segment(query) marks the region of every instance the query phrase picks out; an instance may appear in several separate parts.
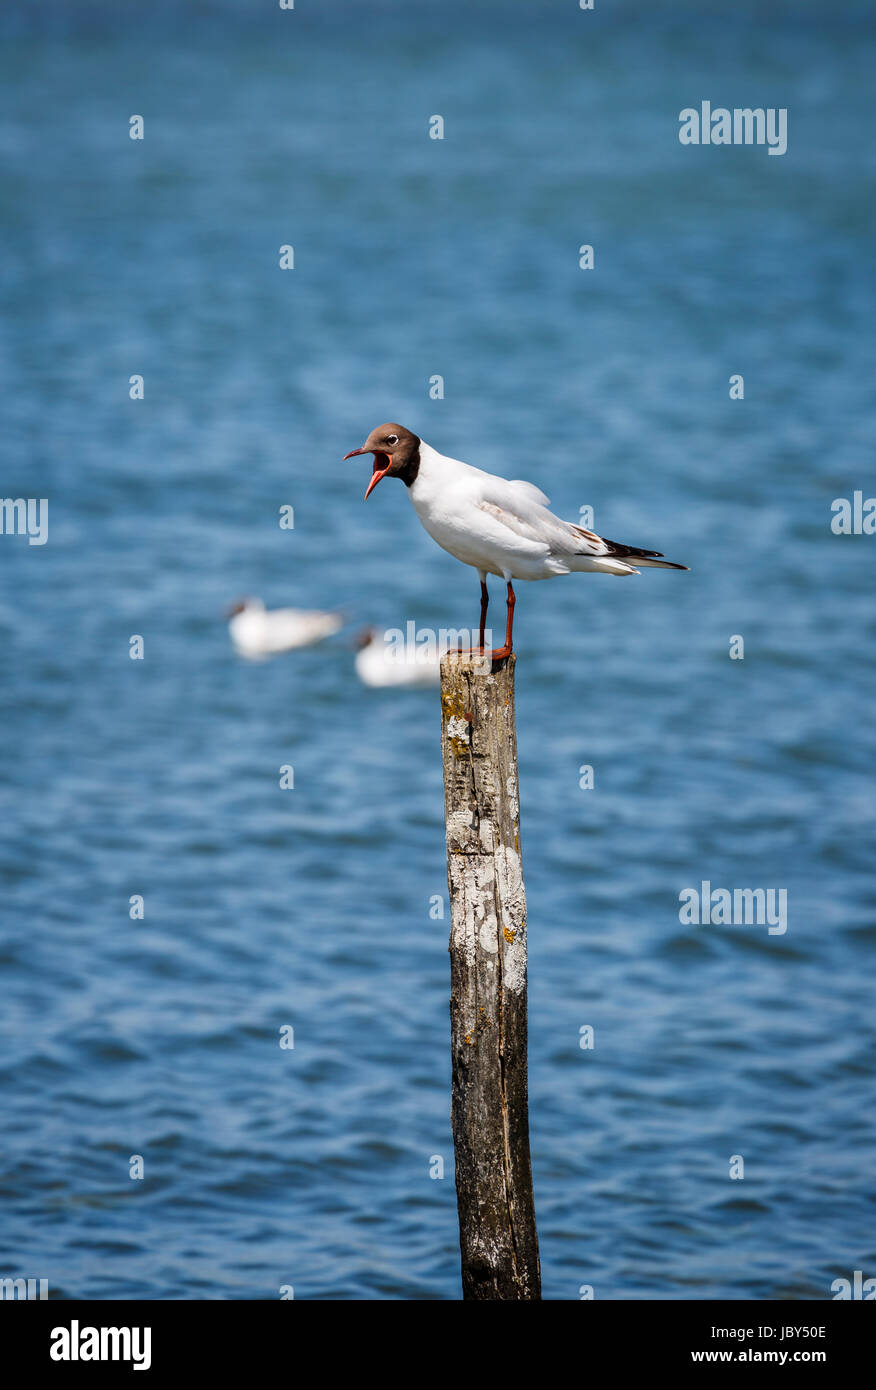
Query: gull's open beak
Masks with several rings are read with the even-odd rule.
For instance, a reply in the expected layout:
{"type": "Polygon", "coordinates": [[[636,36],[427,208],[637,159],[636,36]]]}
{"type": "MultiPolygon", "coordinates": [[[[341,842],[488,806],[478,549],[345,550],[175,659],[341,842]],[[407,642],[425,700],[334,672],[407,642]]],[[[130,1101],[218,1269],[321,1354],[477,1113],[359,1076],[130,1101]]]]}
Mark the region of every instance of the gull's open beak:
{"type": "Polygon", "coordinates": [[[362,447],[354,450],[343,457],[345,461],[355,456],[373,453],[374,459],[373,472],[363,500],[367,500],[368,496],[377,484],[389,471],[392,461],[390,457],[383,453],[362,447]],[[384,459],[386,466],[381,466],[384,459]]]}

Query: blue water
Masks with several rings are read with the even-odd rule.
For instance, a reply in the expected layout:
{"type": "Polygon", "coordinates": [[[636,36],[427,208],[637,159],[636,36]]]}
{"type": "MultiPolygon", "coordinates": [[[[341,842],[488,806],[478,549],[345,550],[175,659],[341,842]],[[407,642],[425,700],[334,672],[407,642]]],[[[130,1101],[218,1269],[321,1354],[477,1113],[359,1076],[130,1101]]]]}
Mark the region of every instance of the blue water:
{"type": "Polygon", "coordinates": [[[873,1096],[875,537],[832,535],[830,502],[873,489],[876,160],[871,133],[876,24],[867,6],[807,4],[458,4],[193,5],[8,5],[2,15],[3,495],[49,499],[49,542],[0,537],[3,757],[0,1273],[47,1277],[53,1296],[113,1298],[302,1298],[456,1299],[460,1292],[450,1129],[447,922],[429,915],[432,895],[446,895],[437,692],[368,692],[355,680],[348,639],[358,625],[456,627],[477,622],[477,578],[427,539],[398,483],[387,482],[362,506],[368,461],[338,462],[382,419],[399,419],[444,452],[540,485],[572,520],[586,504],[605,535],[662,550],[692,571],[519,585],[517,692],[524,858],[529,903],[531,1131],[545,1297],[658,1298],[828,1298],[833,1278],[876,1275],[873,1096]],[[344,609],[350,626],[333,642],[254,667],[234,659],[222,613],[242,593],[274,603],[344,609]],[[700,103],[789,108],[789,152],[679,145],[678,111],[700,103]],[[679,891],[705,879],[717,887],[787,889],[788,930],[679,923],[679,891]],[[595,269],[578,269],[580,244],[595,246],[595,269]],[[131,114],[145,117],[145,140],[127,138],[131,114]],[[128,399],[131,374],[144,375],[145,400],[128,399]],[[427,138],[431,115],[444,115],[445,140],[427,138]],[[729,399],[732,374],[744,375],[745,400],[729,399]],[[283,504],[295,507],[294,531],[277,526],[283,504]]]}

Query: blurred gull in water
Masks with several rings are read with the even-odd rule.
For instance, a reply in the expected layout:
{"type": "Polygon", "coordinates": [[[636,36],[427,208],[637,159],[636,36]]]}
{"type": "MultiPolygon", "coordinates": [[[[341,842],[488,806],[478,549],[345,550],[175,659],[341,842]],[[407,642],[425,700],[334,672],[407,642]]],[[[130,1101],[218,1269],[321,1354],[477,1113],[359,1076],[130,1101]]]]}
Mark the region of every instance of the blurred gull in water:
{"type": "Polygon", "coordinates": [[[261,660],[288,650],[314,645],[335,633],[343,626],[343,619],[338,613],[300,610],[290,608],[267,610],[262,599],[249,597],[235,602],[229,609],[229,632],[237,654],[251,660],[261,660]]]}
{"type": "Polygon", "coordinates": [[[404,645],[399,646],[386,640],[385,636],[372,627],[361,632],[357,642],[358,649],[355,661],[356,672],[363,684],[372,688],[394,687],[421,688],[438,685],[440,673],[440,653],[432,647],[404,645]]]}

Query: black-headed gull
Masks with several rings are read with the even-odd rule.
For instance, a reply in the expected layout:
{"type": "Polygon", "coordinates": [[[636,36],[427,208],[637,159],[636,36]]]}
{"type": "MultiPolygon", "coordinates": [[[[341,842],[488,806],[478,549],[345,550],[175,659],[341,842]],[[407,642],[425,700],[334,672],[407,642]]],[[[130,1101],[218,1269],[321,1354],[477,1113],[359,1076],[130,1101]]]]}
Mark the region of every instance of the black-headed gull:
{"type": "Polygon", "coordinates": [[[440,652],[432,649],[388,642],[384,634],[373,628],[367,628],[358,636],[355,663],[357,675],[364,685],[374,688],[420,688],[438,685],[440,677],[440,652]]]}
{"type": "Polygon", "coordinates": [[[263,601],[258,598],[244,598],[234,603],[228,610],[230,636],[238,654],[252,660],[260,660],[290,650],[316,644],[339,630],[345,620],[337,613],[291,609],[267,610],[263,601]]]}
{"type": "Polygon", "coordinates": [[[390,422],[373,430],[362,447],[351,451],[345,458],[372,453],[373,469],[365,499],[384,476],[402,478],[421,523],[438,545],[479,572],[481,585],[480,648],[483,649],[488,598],[486,578],[489,573],[503,578],[507,586],[506,644],[491,653],[493,660],[502,660],[511,653],[515,596],[511,580],[535,581],[582,570],[621,575],[636,574],[642,566],[684,570],[688,567],[665,560],[661,553],[612,542],[578,525],[561,520],[548,509],[549,499],[533,484],[520,480],[508,480],[442,455],[402,425],[390,422]]]}

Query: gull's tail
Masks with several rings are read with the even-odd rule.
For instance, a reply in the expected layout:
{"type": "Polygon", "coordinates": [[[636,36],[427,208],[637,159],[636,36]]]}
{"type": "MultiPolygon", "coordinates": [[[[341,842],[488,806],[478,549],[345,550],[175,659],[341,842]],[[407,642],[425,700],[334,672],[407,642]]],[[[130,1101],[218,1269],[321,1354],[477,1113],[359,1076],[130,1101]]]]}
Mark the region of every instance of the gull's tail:
{"type": "Polygon", "coordinates": [[[677,563],[668,561],[662,558],[642,556],[633,551],[627,558],[634,562],[637,567],[643,567],[666,568],[684,571],[689,571],[690,567],[677,563]]]}
{"type": "Polygon", "coordinates": [[[602,538],[606,549],[605,555],[622,560],[632,567],[643,567],[666,568],[687,571],[689,567],[665,560],[662,553],[629,546],[602,538]]]}

